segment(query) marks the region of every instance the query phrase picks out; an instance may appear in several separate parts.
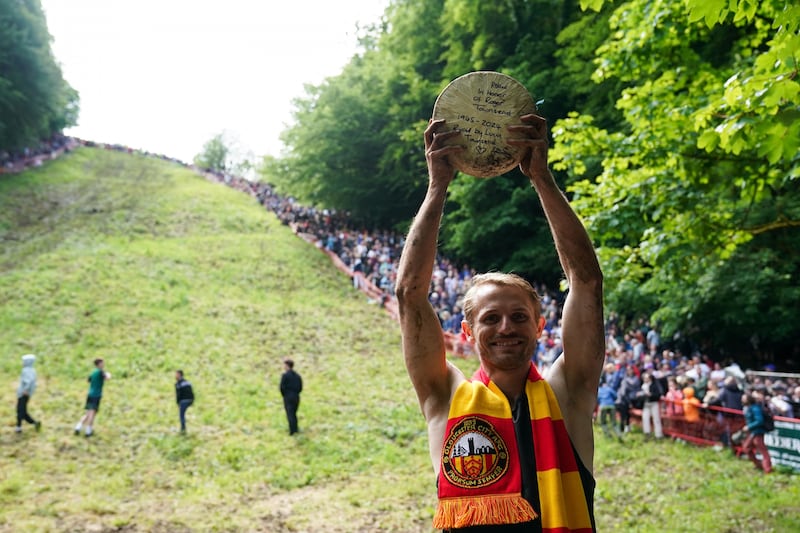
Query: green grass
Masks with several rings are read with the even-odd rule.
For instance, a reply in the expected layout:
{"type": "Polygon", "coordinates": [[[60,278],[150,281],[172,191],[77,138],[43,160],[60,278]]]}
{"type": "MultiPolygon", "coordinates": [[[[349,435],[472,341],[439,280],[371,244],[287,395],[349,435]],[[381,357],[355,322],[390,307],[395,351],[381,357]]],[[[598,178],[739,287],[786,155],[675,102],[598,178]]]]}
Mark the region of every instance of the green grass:
{"type": "MultiPolygon", "coordinates": [[[[0,375],[7,425],[0,427],[0,531],[429,531],[436,498],[423,421],[403,366],[397,325],[378,307],[367,302],[318,250],[297,238],[251,198],[170,163],[127,154],[85,148],[41,168],[0,179],[0,375]],[[31,413],[45,422],[42,433],[13,434],[13,408],[21,354],[36,353],[40,387],[31,401],[31,413]],[[72,427],[81,414],[93,358],[103,356],[114,379],[107,383],[93,439],[72,436],[72,427]],[[300,409],[301,434],[289,438],[278,386],[283,356],[293,357],[305,383],[300,409]],[[173,371],[182,367],[198,394],[189,414],[189,435],[178,435],[173,371]]],[[[789,531],[800,529],[800,492],[796,475],[757,476],[750,464],[729,455],[670,442],[646,443],[635,433],[624,445],[599,438],[596,459],[598,527],[603,531],[789,531]]],[[[476,362],[457,360],[471,374],[476,362]]]]}

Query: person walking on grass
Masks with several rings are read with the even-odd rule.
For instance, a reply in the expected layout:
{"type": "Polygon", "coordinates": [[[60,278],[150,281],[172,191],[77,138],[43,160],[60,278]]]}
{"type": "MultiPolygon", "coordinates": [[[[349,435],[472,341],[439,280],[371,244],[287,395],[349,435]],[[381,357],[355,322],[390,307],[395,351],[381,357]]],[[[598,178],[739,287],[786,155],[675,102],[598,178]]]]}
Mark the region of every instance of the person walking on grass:
{"type": "Polygon", "coordinates": [[[294,363],[292,359],[284,359],[284,372],[281,377],[280,384],[280,391],[282,395],[285,409],[289,426],[289,434],[293,435],[299,431],[298,427],[297,412],[303,385],[301,376],[294,370],[294,363]]]}
{"type": "Polygon", "coordinates": [[[105,371],[104,359],[100,358],[94,360],[95,369],[88,378],[89,386],[85,407],[85,413],[76,425],[74,430],[76,435],[80,434],[82,428],[85,424],[85,437],[92,437],[94,420],[99,409],[104,383],[111,378],[111,374],[105,371]]]}
{"type": "Polygon", "coordinates": [[[37,382],[37,374],[34,368],[35,354],[27,354],[22,357],[23,366],[17,393],[17,415],[15,431],[19,434],[22,430],[22,422],[25,421],[35,426],[36,431],[40,431],[41,427],[41,421],[37,421],[32,418],[28,412],[28,403],[36,388],[37,382]]]}
{"type": "Polygon", "coordinates": [[[447,142],[463,134],[457,130],[448,130],[443,120],[432,120],[424,134],[428,176],[428,191],[408,234],[399,267],[396,285],[405,364],[428,427],[430,457],[437,481],[438,503],[433,522],[434,528],[453,532],[481,525],[480,531],[595,531],[593,500],[595,484],[592,472],[594,446],[592,422],[605,348],[602,296],[602,274],[591,240],[548,169],[546,120],[536,115],[525,115],[520,125],[507,128],[521,138],[506,141],[525,150],[520,167],[538,193],[569,288],[564,306],[562,327],[563,353],[542,377],[530,359],[544,328],[540,298],[529,282],[517,275],[494,272],[475,276],[464,299],[462,327],[478,356],[481,366],[471,380],[447,359],[442,328],[428,297],[437,249],[438,233],[448,188],[456,172],[449,158],[464,148],[447,142]]]}
{"type": "Polygon", "coordinates": [[[187,410],[193,403],[194,399],[194,395],[191,383],[184,378],[184,374],[182,370],[176,370],[175,377],[176,381],[175,385],[176,399],[179,409],[180,431],[185,434],[186,430],[186,424],[185,415],[187,410]]]}

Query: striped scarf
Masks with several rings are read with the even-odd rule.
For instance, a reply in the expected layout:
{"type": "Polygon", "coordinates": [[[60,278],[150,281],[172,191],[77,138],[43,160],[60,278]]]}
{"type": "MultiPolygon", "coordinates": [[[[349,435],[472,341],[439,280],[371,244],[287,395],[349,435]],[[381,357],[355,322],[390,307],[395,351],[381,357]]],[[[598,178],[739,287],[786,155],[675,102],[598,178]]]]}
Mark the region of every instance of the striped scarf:
{"type": "MultiPolygon", "coordinates": [[[[438,483],[438,505],[433,524],[435,528],[447,529],[479,525],[523,523],[538,518],[536,511],[522,495],[522,476],[511,408],[504,394],[481,368],[472,380],[463,382],[456,391],[450,409],[442,450],[442,459],[438,483]]],[[[531,363],[525,389],[531,418],[543,532],[592,531],[591,521],[574,451],[565,427],[557,400],[551,388],[531,363]]]]}

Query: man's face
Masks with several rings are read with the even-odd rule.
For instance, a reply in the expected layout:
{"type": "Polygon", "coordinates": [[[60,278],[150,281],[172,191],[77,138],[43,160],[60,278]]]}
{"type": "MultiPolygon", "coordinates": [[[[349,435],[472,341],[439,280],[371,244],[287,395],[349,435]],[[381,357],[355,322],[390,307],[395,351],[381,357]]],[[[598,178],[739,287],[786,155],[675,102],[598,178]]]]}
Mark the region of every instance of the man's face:
{"type": "Polygon", "coordinates": [[[475,297],[475,310],[471,327],[465,320],[462,324],[465,332],[474,343],[479,355],[487,370],[494,368],[505,370],[515,369],[523,365],[527,366],[536,347],[537,339],[541,335],[543,327],[533,301],[523,290],[516,287],[487,284],[478,288],[475,297]]]}

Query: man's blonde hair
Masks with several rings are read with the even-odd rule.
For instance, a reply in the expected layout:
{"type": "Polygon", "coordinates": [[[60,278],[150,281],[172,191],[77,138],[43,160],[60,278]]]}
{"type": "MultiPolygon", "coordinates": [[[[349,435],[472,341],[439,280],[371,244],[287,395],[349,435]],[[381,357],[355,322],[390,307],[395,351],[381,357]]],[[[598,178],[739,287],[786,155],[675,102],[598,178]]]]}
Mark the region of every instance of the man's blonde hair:
{"type": "Polygon", "coordinates": [[[540,297],[532,285],[526,280],[520,276],[512,273],[490,272],[473,276],[471,286],[464,297],[463,306],[463,311],[466,322],[472,325],[475,311],[475,296],[478,289],[483,285],[489,284],[507,287],[515,287],[520,289],[526,293],[531,299],[536,314],[535,318],[538,319],[541,313],[540,304],[540,297]]]}

